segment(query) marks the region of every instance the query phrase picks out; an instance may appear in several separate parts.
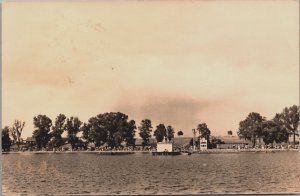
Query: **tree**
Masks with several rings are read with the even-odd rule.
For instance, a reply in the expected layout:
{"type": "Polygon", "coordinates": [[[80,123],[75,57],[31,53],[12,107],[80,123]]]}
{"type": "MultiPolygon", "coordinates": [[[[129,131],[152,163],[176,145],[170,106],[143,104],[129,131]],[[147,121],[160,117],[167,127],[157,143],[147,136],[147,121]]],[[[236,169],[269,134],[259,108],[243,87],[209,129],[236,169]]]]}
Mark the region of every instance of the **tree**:
{"type": "Polygon", "coordinates": [[[124,133],[123,131],[123,136],[125,139],[126,144],[129,145],[134,146],[135,144],[136,139],[135,138],[135,133],[136,127],[135,122],[134,120],[130,120],[127,125],[125,131],[124,133]]]}
{"type": "Polygon", "coordinates": [[[66,126],[68,141],[71,145],[72,149],[74,149],[76,144],[79,142],[79,137],[78,139],[77,134],[80,130],[82,123],[77,117],[69,117],[71,118],[67,118],[66,122],[66,126]]]}
{"type": "Polygon", "coordinates": [[[151,124],[151,120],[147,119],[145,119],[141,121],[141,125],[142,126],[138,127],[139,131],[139,135],[142,139],[143,140],[142,145],[145,146],[149,145],[149,143],[151,136],[152,128],[153,128],[151,124]]]}
{"type": "Polygon", "coordinates": [[[22,122],[18,120],[15,120],[13,124],[11,129],[9,130],[11,130],[11,134],[14,140],[17,144],[19,150],[20,143],[21,141],[21,137],[22,131],[25,125],[25,122],[22,122]]]}
{"type": "Polygon", "coordinates": [[[263,124],[263,141],[267,144],[272,144],[272,146],[274,142],[279,143],[288,141],[289,134],[287,129],[285,128],[284,124],[281,120],[281,116],[280,114],[276,114],[274,118],[272,120],[264,121],[263,124]]]}
{"type": "Polygon", "coordinates": [[[182,131],[178,131],[177,134],[179,137],[183,135],[183,132],[182,131]]]}
{"type": "Polygon", "coordinates": [[[207,126],[206,123],[201,123],[203,124],[198,124],[197,129],[199,133],[200,137],[201,138],[205,138],[207,141],[207,145],[210,149],[211,148],[211,144],[210,139],[211,132],[207,126]]]}
{"type": "Polygon", "coordinates": [[[174,132],[175,134],[173,127],[171,126],[167,126],[166,132],[167,134],[166,135],[169,142],[174,138],[174,132]]]}
{"type": "Polygon", "coordinates": [[[154,135],[157,141],[158,142],[162,142],[167,135],[166,134],[166,129],[164,124],[161,124],[157,125],[155,132],[154,130],[154,135]]]}
{"type": "Polygon", "coordinates": [[[90,142],[94,143],[96,147],[98,147],[102,145],[107,141],[107,137],[108,133],[103,124],[101,124],[101,120],[97,117],[91,117],[88,121],[88,123],[84,123],[81,129],[83,133],[83,138],[90,142]]]}
{"type": "Polygon", "coordinates": [[[211,132],[207,126],[206,123],[201,123],[203,124],[199,124],[197,127],[197,129],[201,138],[205,138],[208,142],[211,134],[211,132]]]}
{"type": "Polygon", "coordinates": [[[51,135],[53,139],[52,141],[51,141],[54,147],[58,147],[62,145],[63,144],[62,135],[63,133],[66,129],[66,116],[63,114],[59,114],[56,119],[55,122],[54,126],[52,126],[52,130],[51,135]]]}
{"type": "MultiPolygon", "coordinates": [[[[183,132],[181,130],[177,132],[177,136],[179,137],[183,136],[183,132]]],[[[184,144],[182,143],[182,139],[180,137],[180,142],[183,147],[184,144]]]]}
{"type": "Polygon", "coordinates": [[[39,115],[33,118],[33,120],[34,128],[36,128],[33,133],[33,136],[36,140],[38,150],[39,149],[42,147],[46,148],[46,146],[48,143],[51,137],[49,133],[52,125],[52,120],[48,117],[45,115],[39,115]]]}
{"type": "Polygon", "coordinates": [[[295,146],[295,139],[296,135],[299,135],[298,131],[299,121],[299,106],[294,105],[288,108],[286,106],[282,112],[282,113],[281,117],[285,125],[289,132],[289,133],[293,135],[293,146],[295,146]]]}
{"type": "Polygon", "coordinates": [[[10,150],[11,142],[9,134],[10,131],[8,126],[5,126],[2,130],[2,151],[8,151],[10,150]]]}
{"type": "Polygon", "coordinates": [[[256,143],[256,139],[258,138],[260,139],[263,135],[263,126],[262,128],[263,123],[265,120],[265,118],[263,117],[258,113],[253,112],[249,114],[246,119],[240,122],[239,127],[238,135],[241,137],[252,141],[254,147],[256,143]]]}
{"type": "Polygon", "coordinates": [[[129,122],[128,117],[128,116],[124,114],[119,112],[115,113],[116,112],[109,112],[111,113],[106,113],[97,115],[98,121],[99,119],[99,124],[104,130],[107,135],[106,142],[110,147],[118,147],[120,146],[122,142],[126,142],[127,145],[134,145],[135,143],[135,137],[134,139],[136,126],[135,125],[135,121],[131,120],[129,122]]]}
{"type": "Polygon", "coordinates": [[[227,130],[227,134],[231,136],[233,133],[230,129],[228,132],[227,130]]]}

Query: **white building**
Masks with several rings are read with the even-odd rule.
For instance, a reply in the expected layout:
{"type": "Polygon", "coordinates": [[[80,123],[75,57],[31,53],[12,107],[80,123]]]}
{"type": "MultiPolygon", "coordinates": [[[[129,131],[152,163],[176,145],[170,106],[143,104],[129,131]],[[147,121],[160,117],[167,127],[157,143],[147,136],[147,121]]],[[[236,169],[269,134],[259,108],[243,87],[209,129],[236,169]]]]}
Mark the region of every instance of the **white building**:
{"type": "Polygon", "coordinates": [[[199,145],[200,143],[200,151],[207,150],[207,140],[204,138],[200,138],[199,145]]]}
{"type": "Polygon", "coordinates": [[[171,143],[170,143],[161,142],[157,143],[157,152],[173,152],[173,144],[171,143]]]}

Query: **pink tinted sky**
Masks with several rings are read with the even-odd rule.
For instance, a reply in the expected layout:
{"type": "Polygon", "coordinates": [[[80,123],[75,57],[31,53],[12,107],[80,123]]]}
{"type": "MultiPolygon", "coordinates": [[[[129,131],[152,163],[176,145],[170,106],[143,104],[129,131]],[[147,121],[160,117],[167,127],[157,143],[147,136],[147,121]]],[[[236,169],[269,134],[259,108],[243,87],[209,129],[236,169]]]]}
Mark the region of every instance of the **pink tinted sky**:
{"type": "Polygon", "coordinates": [[[192,136],[191,129],[196,127],[198,123],[206,122],[214,135],[224,135],[229,130],[237,131],[239,121],[244,119],[249,112],[256,111],[270,119],[288,105],[298,104],[299,94],[298,84],[299,32],[298,1],[265,1],[98,1],[78,2],[72,3],[67,1],[42,3],[31,1],[24,3],[9,1],[3,4],[3,64],[2,121],[4,125],[11,125],[15,119],[26,121],[23,137],[31,136],[33,129],[32,120],[35,115],[46,114],[53,120],[60,112],[70,116],[77,116],[83,121],[87,121],[89,117],[105,112],[118,111],[125,113],[138,124],[145,118],[151,119],[154,127],[159,123],[173,126],[176,131],[183,130],[185,136],[192,136]]]}

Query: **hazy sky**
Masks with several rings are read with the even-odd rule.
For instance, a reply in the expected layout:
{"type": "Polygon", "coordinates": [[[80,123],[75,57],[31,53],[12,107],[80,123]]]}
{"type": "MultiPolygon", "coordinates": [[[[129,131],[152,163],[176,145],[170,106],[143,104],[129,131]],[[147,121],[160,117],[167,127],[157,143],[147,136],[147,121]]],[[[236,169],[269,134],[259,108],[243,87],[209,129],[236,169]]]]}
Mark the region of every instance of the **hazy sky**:
{"type": "Polygon", "coordinates": [[[46,114],[53,120],[60,113],[79,117],[83,121],[102,112],[118,111],[128,114],[130,119],[134,119],[138,125],[143,118],[151,119],[154,127],[159,123],[173,126],[176,131],[183,130],[185,136],[190,136],[197,124],[205,122],[215,136],[225,134],[229,130],[237,131],[239,122],[253,111],[260,113],[268,118],[272,118],[276,112],[281,112],[284,107],[299,103],[299,65],[299,32],[298,1],[254,1],[114,1],[66,2],[7,2],[3,4],[3,62],[2,66],[3,74],[2,94],[3,104],[3,125],[11,125],[15,119],[26,121],[23,137],[31,136],[33,129],[33,117],[39,114],[46,114]]]}

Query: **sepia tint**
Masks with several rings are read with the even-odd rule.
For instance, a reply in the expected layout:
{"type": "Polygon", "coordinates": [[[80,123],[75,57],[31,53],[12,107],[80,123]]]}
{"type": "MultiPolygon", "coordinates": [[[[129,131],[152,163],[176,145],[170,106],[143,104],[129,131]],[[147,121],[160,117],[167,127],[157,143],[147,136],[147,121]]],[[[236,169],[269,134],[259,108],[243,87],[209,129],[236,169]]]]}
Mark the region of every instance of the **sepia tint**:
{"type": "Polygon", "coordinates": [[[259,0],[237,1],[192,1],[166,1],[50,0],[7,0],[2,3],[2,147],[2,195],[140,195],[235,194],[300,194],[299,124],[299,1],[292,0],[278,1],[259,0]]]}

